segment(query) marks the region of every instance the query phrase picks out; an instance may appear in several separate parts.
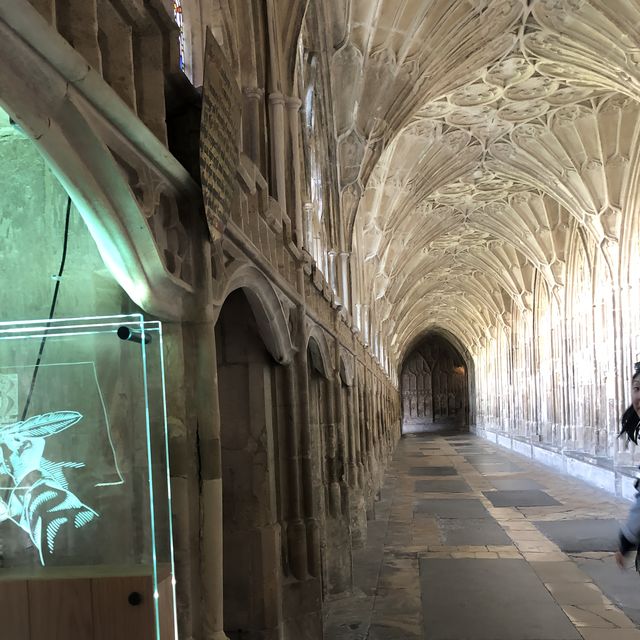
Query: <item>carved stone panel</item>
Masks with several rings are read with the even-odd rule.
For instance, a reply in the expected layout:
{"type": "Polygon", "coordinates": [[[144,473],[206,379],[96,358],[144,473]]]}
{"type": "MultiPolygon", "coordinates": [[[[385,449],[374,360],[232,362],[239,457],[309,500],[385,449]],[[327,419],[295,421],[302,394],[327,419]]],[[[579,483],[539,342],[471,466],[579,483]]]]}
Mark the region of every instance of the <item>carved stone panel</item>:
{"type": "Polygon", "coordinates": [[[239,166],[239,149],[241,106],[241,96],[230,65],[212,33],[208,30],[207,34],[200,145],[200,166],[204,203],[209,229],[213,240],[218,239],[226,227],[237,188],[236,174],[239,166]]]}

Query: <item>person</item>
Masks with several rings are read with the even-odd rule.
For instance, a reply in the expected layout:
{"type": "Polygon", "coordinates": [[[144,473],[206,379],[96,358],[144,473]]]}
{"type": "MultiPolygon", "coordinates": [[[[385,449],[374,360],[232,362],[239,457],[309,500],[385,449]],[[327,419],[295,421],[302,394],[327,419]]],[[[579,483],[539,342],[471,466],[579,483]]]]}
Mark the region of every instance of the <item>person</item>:
{"type": "MultiPolygon", "coordinates": [[[[634,485],[636,489],[635,501],[629,512],[627,520],[620,528],[618,549],[615,556],[616,562],[620,568],[625,568],[625,557],[640,546],[640,474],[634,485]]],[[[634,373],[632,379],[632,403],[622,416],[620,436],[625,436],[637,445],[640,428],[640,362],[636,362],[634,366],[634,373]]]]}

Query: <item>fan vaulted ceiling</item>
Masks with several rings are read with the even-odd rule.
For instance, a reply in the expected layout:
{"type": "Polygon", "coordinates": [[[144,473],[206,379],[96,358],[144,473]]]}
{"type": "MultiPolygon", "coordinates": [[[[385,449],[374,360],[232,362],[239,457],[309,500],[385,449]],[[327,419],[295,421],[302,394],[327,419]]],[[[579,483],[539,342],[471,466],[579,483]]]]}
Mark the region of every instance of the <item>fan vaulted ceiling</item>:
{"type": "Polygon", "coordinates": [[[640,1],[626,0],[335,0],[329,4],[332,55],[331,72],[342,209],[354,253],[363,269],[359,303],[369,305],[371,320],[387,339],[392,357],[399,358],[414,338],[433,325],[451,329],[471,351],[498,325],[508,324],[514,303],[524,314],[531,309],[534,279],[543,278],[554,293],[565,287],[568,238],[577,226],[611,258],[617,253],[623,216],[637,167],[640,82],[640,1]]]}

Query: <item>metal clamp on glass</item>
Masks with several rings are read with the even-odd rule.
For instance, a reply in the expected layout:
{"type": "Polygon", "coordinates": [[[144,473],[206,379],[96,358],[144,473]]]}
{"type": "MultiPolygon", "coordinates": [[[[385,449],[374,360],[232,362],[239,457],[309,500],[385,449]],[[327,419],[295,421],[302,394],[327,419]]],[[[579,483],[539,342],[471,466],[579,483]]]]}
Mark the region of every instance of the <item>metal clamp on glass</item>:
{"type": "Polygon", "coordinates": [[[126,326],[120,326],[117,330],[117,334],[119,338],[125,341],[132,341],[132,342],[149,344],[151,341],[151,336],[148,332],[143,332],[131,329],[126,326]]]}

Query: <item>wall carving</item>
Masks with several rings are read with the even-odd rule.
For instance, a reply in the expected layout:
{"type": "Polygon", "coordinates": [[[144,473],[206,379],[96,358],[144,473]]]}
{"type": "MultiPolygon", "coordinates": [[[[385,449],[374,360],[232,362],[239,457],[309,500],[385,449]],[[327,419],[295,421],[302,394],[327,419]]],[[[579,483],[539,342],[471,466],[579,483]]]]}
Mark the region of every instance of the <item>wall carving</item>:
{"type": "Polygon", "coordinates": [[[210,30],[207,34],[205,54],[205,71],[202,104],[202,115],[200,135],[200,168],[205,211],[211,235],[214,240],[219,238],[224,231],[237,188],[236,174],[239,163],[240,129],[242,104],[240,91],[236,83],[231,66],[210,30]]]}
{"type": "Polygon", "coordinates": [[[191,288],[194,284],[194,266],[192,258],[192,243],[187,233],[184,219],[191,221],[196,219],[189,207],[194,200],[186,200],[170,183],[166,177],[153,170],[146,161],[129,150],[121,148],[117,152],[112,149],[111,153],[126,176],[128,184],[152,233],[159,252],[162,256],[165,267],[172,276],[191,288]]]}

